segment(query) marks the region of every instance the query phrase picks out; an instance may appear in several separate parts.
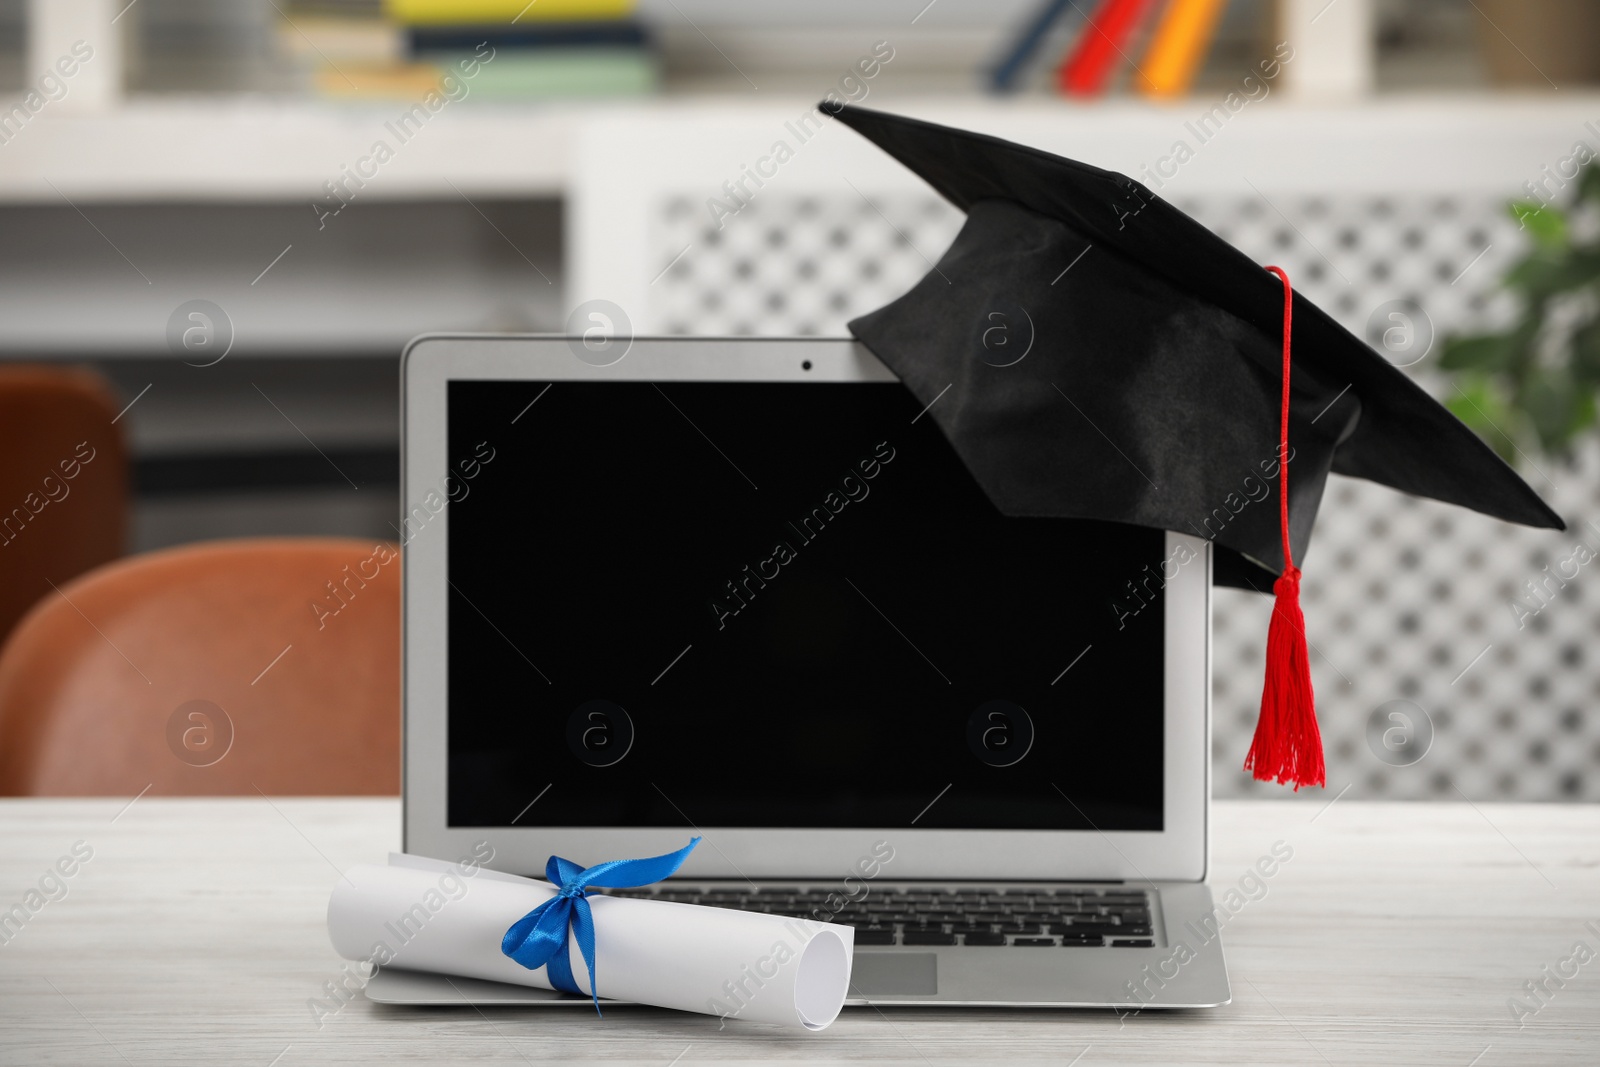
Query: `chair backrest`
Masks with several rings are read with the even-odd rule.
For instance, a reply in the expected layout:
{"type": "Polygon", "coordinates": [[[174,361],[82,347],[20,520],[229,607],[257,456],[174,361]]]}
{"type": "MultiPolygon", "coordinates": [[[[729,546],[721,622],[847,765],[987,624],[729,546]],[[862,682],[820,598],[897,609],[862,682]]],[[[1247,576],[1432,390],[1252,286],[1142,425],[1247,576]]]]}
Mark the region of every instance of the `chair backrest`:
{"type": "Polygon", "coordinates": [[[32,605],[72,578],[123,554],[128,520],[128,465],[121,427],[112,421],[118,417],[120,404],[102,379],[88,370],[31,365],[0,366],[0,556],[0,643],[32,605]]]}
{"type": "Polygon", "coordinates": [[[75,795],[196,794],[397,794],[400,762],[400,558],[394,545],[349,539],[273,538],[200,543],[141,555],[102,567],[54,591],[23,619],[0,657],[0,795],[75,795]]]}

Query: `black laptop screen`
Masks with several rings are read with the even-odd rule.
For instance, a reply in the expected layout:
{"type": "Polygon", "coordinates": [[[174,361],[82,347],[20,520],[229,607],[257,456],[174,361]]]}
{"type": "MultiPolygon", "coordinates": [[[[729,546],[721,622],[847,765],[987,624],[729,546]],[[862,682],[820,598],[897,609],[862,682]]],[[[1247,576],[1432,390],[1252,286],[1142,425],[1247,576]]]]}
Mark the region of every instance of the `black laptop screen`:
{"type": "Polygon", "coordinates": [[[457,381],[448,386],[448,558],[448,820],[451,827],[584,826],[1161,830],[1163,805],[1163,603],[1147,577],[1163,565],[1161,532],[1088,521],[1001,517],[919,405],[899,383],[616,383],[457,381]]]}

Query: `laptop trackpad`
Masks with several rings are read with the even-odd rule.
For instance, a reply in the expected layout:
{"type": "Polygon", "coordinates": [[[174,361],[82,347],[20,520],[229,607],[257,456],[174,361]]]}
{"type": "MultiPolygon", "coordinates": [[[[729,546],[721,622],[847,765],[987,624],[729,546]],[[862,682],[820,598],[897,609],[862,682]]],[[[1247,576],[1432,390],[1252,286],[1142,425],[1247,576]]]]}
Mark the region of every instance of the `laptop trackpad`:
{"type": "Polygon", "coordinates": [[[853,993],[863,996],[882,995],[933,995],[937,993],[936,965],[937,957],[934,953],[855,953],[850,986],[853,993]]]}

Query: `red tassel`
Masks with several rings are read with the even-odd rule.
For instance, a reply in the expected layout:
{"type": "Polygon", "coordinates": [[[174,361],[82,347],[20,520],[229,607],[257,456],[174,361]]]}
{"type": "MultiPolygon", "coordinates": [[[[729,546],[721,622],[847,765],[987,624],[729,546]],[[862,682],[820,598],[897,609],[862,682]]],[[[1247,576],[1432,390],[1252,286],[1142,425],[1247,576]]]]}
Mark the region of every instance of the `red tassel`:
{"type": "Polygon", "coordinates": [[[1275,583],[1275,602],[1266,645],[1266,667],[1260,716],[1245,767],[1259,780],[1276,780],[1279,784],[1292,783],[1297,791],[1301,785],[1325,786],[1325,764],[1320,732],[1315,713],[1303,616],[1299,602],[1300,571],[1291,565],[1275,583]]]}
{"type": "Polygon", "coordinates": [[[1296,791],[1303,785],[1325,786],[1325,761],[1315,709],[1303,615],[1299,602],[1300,572],[1293,562],[1288,519],[1288,436],[1290,397],[1292,290],[1286,273],[1279,268],[1270,266],[1265,268],[1279,277],[1284,290],[1282,395],[1280,424],[1279,475],[1280,527],[1285,570],[1275,583],[1275,601],[1266,648],[1266,667],[1260,714],[1251,748],[1244,765],[1258,780],[1291,783],[1296,791]]]}

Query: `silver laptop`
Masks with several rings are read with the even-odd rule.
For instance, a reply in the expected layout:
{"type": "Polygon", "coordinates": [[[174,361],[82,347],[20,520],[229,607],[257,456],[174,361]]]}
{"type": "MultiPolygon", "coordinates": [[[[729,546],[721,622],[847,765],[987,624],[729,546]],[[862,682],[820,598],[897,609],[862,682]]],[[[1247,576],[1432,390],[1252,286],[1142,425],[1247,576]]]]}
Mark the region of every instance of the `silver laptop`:
{"type": "MultiPolygon", "coordinates": [[[[594,346],[558,336],[432,336],[413,342],[404,359],[405,752],[404,850],[454,860],[488,840],[498,869],[539,876],[552,853],[582,864],[663,853],[705,837],[676,878],[633,893],[847,923],[857,929],[851,1004],[1161,1007],[1215,1007],[1230,998],[1208,873],[1210,545],[1196,538],[1112,524],[1001,516],[973,482],[926,411],[867,350],[852,340],[639,339],[594,346]]],[[[406,1003],[493,1003],[585,1006],[583,998],[386,970],[366,987],[370,999],[406,1003]]]]}

